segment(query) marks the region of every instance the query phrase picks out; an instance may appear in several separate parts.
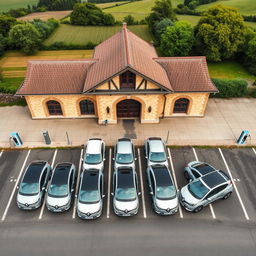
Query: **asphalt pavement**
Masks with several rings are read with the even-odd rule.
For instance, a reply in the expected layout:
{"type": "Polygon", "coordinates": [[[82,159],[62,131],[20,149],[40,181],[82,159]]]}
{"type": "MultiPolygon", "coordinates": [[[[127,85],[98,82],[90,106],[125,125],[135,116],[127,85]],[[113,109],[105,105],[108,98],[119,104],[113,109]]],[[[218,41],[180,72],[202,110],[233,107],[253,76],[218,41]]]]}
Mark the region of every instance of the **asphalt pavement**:
{"type": "Polygon", "coordinates": [[[111,190],[112,192],[113,156],[113,147],[107,147],[104,172],[105,178],[104,197],[104,207],[102,215],[99,219],[91,221],[85,221],[78,218],[75,213],[75,200],[73,200],[71,209],[65,213],[55,214],[48,211],[44,206],[34,211],[20,211],[16,205],[17,185],[24,172],[26,166],[33,160],[46,160],[54,167],[58,162],[69,161],[75,164],[78,170],[81,164],[82,148],[3,151],[0,156],[0,255],[6,256],[13,255],[106,255],[186,255],[251,255],[255,256],[256,246],[256,151],[252,148],[209,148],[173,147],[168,149],[170,169],[179,189],[187,183],[183,175],[184,166],[190,161],[198,160],[207,162],[219,169],[223,170],[231,175],[235,185],[232,196],[227,200],[220,200],[196,214],[190,213],[180,207],[179,212],[172,216],[159,216],[153,212],[147,184],[145,172],[146,164],[143,147],[136,148],[136,169],[139,180],[139,188],[141,192],[139,213],[135,216],[128,218],[117,217],[113,212],[111,190]]]}

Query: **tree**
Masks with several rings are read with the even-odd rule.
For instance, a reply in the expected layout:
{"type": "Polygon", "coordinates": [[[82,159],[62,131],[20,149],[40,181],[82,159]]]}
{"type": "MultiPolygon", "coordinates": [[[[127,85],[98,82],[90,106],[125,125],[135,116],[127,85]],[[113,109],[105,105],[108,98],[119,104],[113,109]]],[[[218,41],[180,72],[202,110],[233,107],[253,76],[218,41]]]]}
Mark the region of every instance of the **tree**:
{"type": "Polygon", "coordinates": [[[128,15],[124,17],[123,20],[123,21],[127,23],[127,25],[134,25],[135,24],[135,20],[133,16],[132,15],[128,15]]]}
{"type": "Polygon", "coordinates": [[[147,20],[149,27],[150,31],[155,35],[155,31],[154,28],[155,24],[165,18],[169,18],[171,21],[175,21],[177,20],[174,12],[172,6],[171,0],[157,0],[155,3],[154,7],[151,10],[151,12],[147,18],[147,20]]]}
{"type": "Polygon", "coordinates": [[[155,29],[155,37],[158,43],[161,39],[161,35],[165,32],[167,27],[169,26],[173,26],[174,24],[174,22],[168,18],[166,18],[162,19],[159,23],[158,21],[155,25],[154,31],[155,29]]]}
{"type": "Polygon", "coordinates": [[[0,55],[1,57],[4,53],[4,52],[6,45],[6,39],[1,33],[0,35],[0,55]]]}
{"type": "Polygon", "coordinates": [[[255,36],[246,44],[245,57],[245,63],[248,68],[248,69],[252,74],[256,75],[256,36],[255,36]]]}
{"type": "Polygon", "coordinates": [[[29,55],[35,53],[38,49],[40,45],[41,41],[40,38],[40,34],[38,31],[32,24],[28,23],[23,23],[25,24],[20,24],[13,26],[9,33],[9,37],[12,44],[16,47],[20,49],[25,53],[29,55]]]}
{"type": "Polygon", "coordinates": [[[224,7],[220,5],[209,9],[199,21],[195,28],[196,48],[199,53],[206,56],[208,60],[217,62],[226,59],[232,58],[244,41],[244,37],[245,25],[242,16],[238,13],[236,9],[228,7],[224,7]]]}
{"type": "Polygon", "coordinates": [[[5,15],[0,15],[0,34],[2,34],[5,38],[8,34],[8,33],[12,26],[16,24],[16,19],[12,17],[5,15]]]}
{"type": "Polygon", "coordinates": [[[71,24],[76,25],[113,25],[114,23],[114,18],[111,14],[107,14],[103,13],[102,9],[98,8],[95,4],[89,3],[84,3],[78,4],[80,3],[76,4],[75,4],[74,8],[70,16],[70,20],[71,24]]]}
{"type": "Polygon", "coordinates": [[[163,52],[165,56],[188,56],[192,48],[194,41],[193,27],[188,23],[183,21],[177,21],[173,26],[169,26],[167,27],[165,32],[164,33],[161,37],[160,48],[162,52],[163,52]]]}

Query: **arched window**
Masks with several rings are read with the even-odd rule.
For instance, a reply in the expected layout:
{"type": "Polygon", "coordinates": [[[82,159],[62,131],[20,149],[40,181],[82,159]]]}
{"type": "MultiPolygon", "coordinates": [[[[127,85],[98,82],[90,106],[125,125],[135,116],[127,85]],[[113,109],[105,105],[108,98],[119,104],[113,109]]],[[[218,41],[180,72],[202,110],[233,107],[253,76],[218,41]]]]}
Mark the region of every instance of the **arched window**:
{"type": "Polygon", "coordinates": [[[181,98],[175,101],[173,113],[187,113],[189,105],[189,100],[185,98],[181,98]]]}
{"type": "Polygon", "coordinates": [[[120,75],[120,89],[123,90],[133,90],[135,89],[136,79],[136,75],[129,71],[126,71],[126,72],[120,75]]]}
{"type": "Polygon", "coordinates": [[[51,115],[63,115],[62,108],[61,109],[61,104],[59,102],[52,100],[46,102],[47,106],[50,116],[51,115]]]}
{"type": "Polygon", "coordinates": [[[81,115],[94,115],[95,113],[94,107],[94,103],[92,101],[88,100],[82,100],[81,102],[80,100],[79,106],[80,104],[80,109],[81,115]]]}

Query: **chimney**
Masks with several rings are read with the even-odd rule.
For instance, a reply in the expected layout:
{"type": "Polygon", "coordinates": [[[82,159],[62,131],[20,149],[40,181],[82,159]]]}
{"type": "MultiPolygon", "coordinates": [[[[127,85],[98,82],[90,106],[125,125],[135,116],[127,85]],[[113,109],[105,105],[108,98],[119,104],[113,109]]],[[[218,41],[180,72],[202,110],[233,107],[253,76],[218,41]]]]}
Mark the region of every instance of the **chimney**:
{"type": "Polygon", "coordinates": [[[124,22],[122,24],[122,29],[126,29],[127,28],[127,24],[128,23],[124,22]]]}

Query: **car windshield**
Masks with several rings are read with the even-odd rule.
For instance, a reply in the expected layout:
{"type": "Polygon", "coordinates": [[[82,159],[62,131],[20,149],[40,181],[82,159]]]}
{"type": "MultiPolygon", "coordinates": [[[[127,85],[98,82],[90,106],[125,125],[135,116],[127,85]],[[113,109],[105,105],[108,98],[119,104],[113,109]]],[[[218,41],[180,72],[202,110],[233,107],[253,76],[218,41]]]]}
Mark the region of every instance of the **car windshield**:
{"type": "Polygon", "coordinates": [[[85,156],[85,160],[84,158],[85,163],[90,164],[98,164],[102,161],[101,154],[92,154],[86,153],[85,156]]]}
{"type": "Polygon", "coordinates": [[[136,199],[136,191],[134,187],[130,187],[132,188],[117,188],[116,193],[116,199],[122,201],[132,201],[136,199]]]}
{"type": "Polygon", "coordinates": [[[151,160],[149,161],[156,162],[162,162],[166,161],[166,156],[164,152],[151,152],[150,155],[149,159],[151,160]]]}
{"type": "Polygon", "coordinates": [[[82,203],[97,203],[100,199],[100,195],[98,190],[81,190],[79,196],[79,201],[82,203]]]}
{"type": "Polygon", "coordinates": [[[209,191],[209,189],[200,181],[202,180],[198,180],[188,185],[188,189],[193,196],[199,199],[202,199],[209,191]]]}
{"type": "Polygon", "coordinates": [[[165,200],[174,198],[176,195],[176,190],[174,186],[160,186],[162,187],[157,187],[156,192],[156,197],[159,199],[163,199],[165,200]]]}
{"type": "Polygon", "coordinates": [[[66,184],[57,185],[55,184],[51,184],[49,190],[49,195],[55,197],[64,197],[68,195],[68,185],[66,184]]]}
{"type": "Polygon", "coordinates": [[[116,162],[120,164],[128,164],[132,163],[133,159],[133,155],[130,153],[117,153],[116,162]]]}
{"type": "Polygon", "coordinates": [[[27,195],[31,196],[36,195],[39,193],[39,183],[28,183],[22,182],[20,186],[19,193],[23,195],[27,195]]]}

